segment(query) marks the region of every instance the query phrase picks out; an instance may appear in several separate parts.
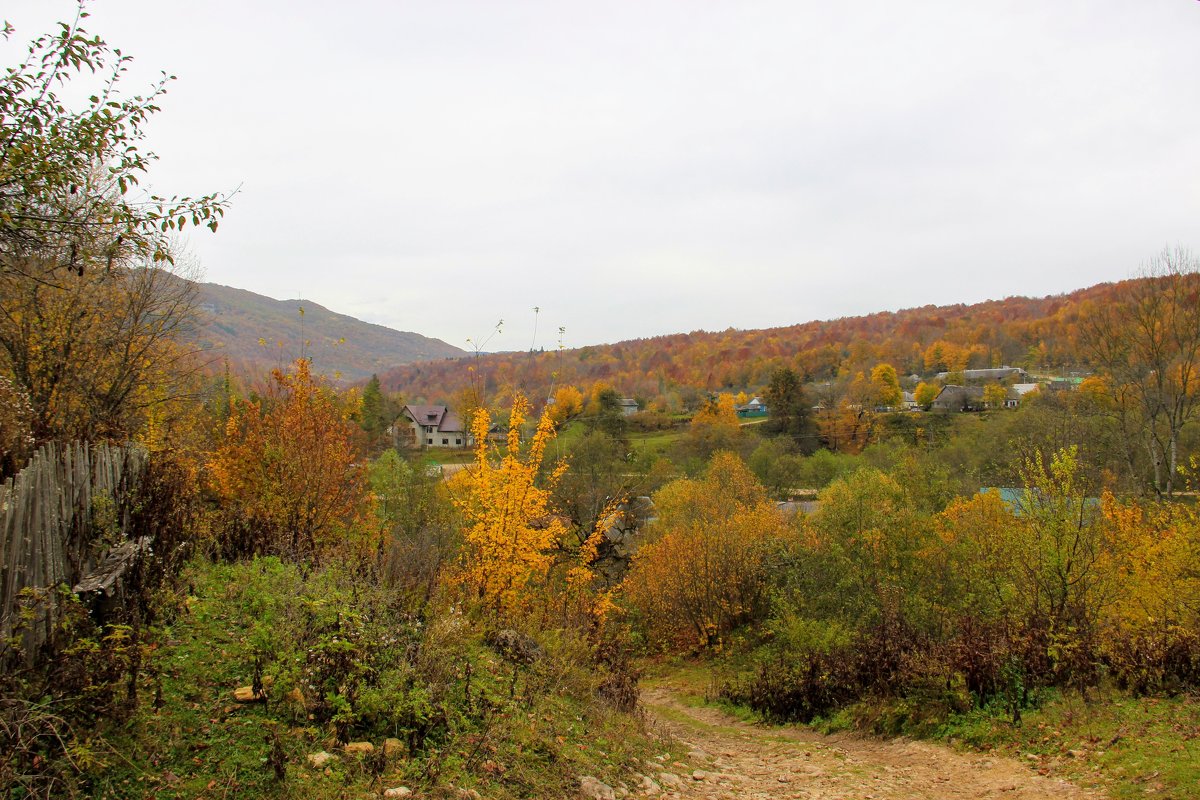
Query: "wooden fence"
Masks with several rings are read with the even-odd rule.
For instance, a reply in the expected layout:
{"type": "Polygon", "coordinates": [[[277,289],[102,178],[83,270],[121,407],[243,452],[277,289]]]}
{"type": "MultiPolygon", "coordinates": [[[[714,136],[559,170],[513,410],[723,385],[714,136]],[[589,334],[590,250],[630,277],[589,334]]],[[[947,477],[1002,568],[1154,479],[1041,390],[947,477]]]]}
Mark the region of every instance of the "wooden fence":
{"type": "Polygon", "coordinates": [[[97,539],[111,531],[113,542],[127,526],[125,497],[134,489],[145,468],[145,454],[140,448],[78,443],[65,444],[50,443],[41,447],[23,470],[0,486],[0,655],[8,657],[14,644],[18,644],[31,662],[40,646],[51,638],[57,617],[59,586],[73,587],[97,565],[97,539]],[[11,640],[18,633],[20,642],[11,640]]]}

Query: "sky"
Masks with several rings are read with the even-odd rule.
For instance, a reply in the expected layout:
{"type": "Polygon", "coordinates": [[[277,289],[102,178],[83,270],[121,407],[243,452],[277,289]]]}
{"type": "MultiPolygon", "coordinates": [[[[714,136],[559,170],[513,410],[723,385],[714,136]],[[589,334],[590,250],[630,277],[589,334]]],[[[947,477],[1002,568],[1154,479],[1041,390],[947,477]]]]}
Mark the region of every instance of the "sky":
{"type": "MultiPolygon", "coordinates": [[[[162,69],[177,76],[147,128],[147,145],[159,156],[147,184],[162,195],[237,190],[218,234],[192,233],[185,243],[210,280],[283,299],[302,297],[344,314],[468,347],[505,322],[486,350],[556,348],[560,326],[565,347],[702,329],[759,328],[918,306],[1058,293],[1131,276],[1166,246],[1200,249],[1200,3],[1195,0],[915,0],[743,2],[626,2],[211,0],[203,3],[93,0],[86,28],[137,59],[126,80],[130,92],[144,90],[162,69]]],[[[73,4],[59,0],[8,0],[0,13],[18,28],[0,54],[11,65],[27,40],[73,14],[73,4]]]]}

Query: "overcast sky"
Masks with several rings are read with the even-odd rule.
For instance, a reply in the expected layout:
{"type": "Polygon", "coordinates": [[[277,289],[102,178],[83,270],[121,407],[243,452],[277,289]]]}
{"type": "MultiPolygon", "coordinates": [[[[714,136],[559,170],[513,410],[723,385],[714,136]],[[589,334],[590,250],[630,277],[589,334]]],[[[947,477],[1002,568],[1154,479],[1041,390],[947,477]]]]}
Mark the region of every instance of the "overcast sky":
{"type": "MultiPolygon", "coordinates": [[[[138,59],[129,87],[142,89],[159,69],[179,76],[149,127],[148,145],[162,157],[150,177],[158,192],[193,193],[242,187],[217,235],[193,234],[189,242],[210,280],[285,299],[300,296],[363,319],[438,337],[459,346],[506,320],[487,349],[525,349],[533,340],[534,305],[540,307],[536,345],[552,349],[561,324],[567,347],[697,329],[756,328],[922,305],[1055,293],[1128,276],[1167,244],[1200,249],[1200,3],[1195,0],[895,0],[751,2],[311,2],[307,0],[95,0],[87,28],[138,59]]],[[[5,11],[20,44],[73,12],[62,0],[8,0],[5,11]]]]}

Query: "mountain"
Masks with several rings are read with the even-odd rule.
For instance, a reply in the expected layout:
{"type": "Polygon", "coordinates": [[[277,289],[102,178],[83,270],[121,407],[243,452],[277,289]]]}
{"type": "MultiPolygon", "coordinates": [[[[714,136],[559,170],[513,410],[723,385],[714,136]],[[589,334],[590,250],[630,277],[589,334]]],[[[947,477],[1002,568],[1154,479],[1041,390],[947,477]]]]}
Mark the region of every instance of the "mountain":
{"type": "Polygon", "coordinates": [[[303,354],[311,358],[314,371],[345,382],[353,382],[404,364],[442,359],[455,359],[466,355],[465,351],[437,339],[362,321],[333,311],[308,300],[278,300],[241,289],[208,283],[197,284],[200,322],[194,337],[195,342],[238,372],[255,375],[289,362],[303,354]]]}
{"type": "Polygon", "coordinates": [[[930,376],[945,370],[1012,365],[1035,371],[1053,372],[1077,366],[1083,359],[1076,346],[1079,319],[1093,306],[1108,303],[1131,282],[1098,285],[1066,294],[1038,298],[1012,297],[969,305],[932,306],[756,330],[697,331],[547,353],[500,353],[473,358],[470,370],[443,362],[404,365],[379,374],[383,387],[419,402],[449,401],[468,386],[482,393],[484,401],[501,400],[514,386],[533,399],[545,398],[555,384],[571,383],[585,390],[596,381],[606,382],[622,393],[670,409],[705,391],[758,391],[768,383],[772,370],[786,366],[799,371],[807,380],[827,387],[849,382],[860,372],[867,374],[879,363],[890,363],[902,375],[930,376]]]}

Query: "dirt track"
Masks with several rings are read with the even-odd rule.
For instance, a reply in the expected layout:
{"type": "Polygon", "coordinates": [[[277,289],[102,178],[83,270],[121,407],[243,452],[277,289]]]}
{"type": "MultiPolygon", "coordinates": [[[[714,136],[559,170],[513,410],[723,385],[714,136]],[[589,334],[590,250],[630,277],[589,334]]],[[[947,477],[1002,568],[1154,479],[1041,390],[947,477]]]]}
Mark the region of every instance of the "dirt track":
{"type": "Polygon", "coordinates": [[[943,746],[905,740],[879,740],[848,736],[826,736],[799,727],[767,727],[748,724],[713,708],[687,706],[668,687],[652,686],[643,692],[643,701],[654,729],[673,736],[690,750],[689,762],[663,763],[657,767],[647,764],[647,774],[654,782],[634,789],[634,795],[673,798],[806,798],[816,800],[907,800],[915,798],[1003,798],[1007,800],[1072,800],[1104,798],[1101,792],[1084,790],[1060,780],[1038,775],[1030,767],[1010,759],[957,753],[943,746]]]}

